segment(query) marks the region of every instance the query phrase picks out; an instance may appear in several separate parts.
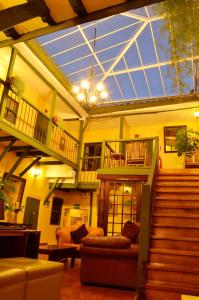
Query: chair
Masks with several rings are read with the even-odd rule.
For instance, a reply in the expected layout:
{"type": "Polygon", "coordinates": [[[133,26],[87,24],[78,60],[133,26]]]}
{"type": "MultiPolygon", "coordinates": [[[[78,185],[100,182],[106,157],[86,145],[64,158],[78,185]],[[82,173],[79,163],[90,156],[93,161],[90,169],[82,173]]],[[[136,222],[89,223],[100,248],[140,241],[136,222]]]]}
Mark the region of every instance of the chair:
{"type": "Polygon", "coordinates": [[[126,143],[125,160],[125,165],[128,166],[146,166],[147,164],[147,142],[145,141],[132,141],[126,143]]]}
{"type": "Polygon", "coordinates": [[[132,244],[130,239],[123,237],[109,237],[105,236],[105,237],[92,238],[86,237],[81,245],[80,250],[82,256],[80,274],[80,281],[87,284],[88,283],[106,286],[113,286],[127,288],[135,288],[137,279],[137,272],[138,250],[138,245],[132,244]]]}

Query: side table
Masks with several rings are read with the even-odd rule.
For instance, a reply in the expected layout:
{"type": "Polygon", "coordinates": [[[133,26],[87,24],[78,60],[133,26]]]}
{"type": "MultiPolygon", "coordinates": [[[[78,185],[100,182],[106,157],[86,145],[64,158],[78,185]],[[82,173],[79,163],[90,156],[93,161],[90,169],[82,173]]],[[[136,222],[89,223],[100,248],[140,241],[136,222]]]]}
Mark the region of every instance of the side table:
{"type": "Polygon", "coordinates": [[[62,262],[66,261],[67,258],[71,258],[71,265],[70,263],[71,268],[74,266],[75,262],[76,251],[76,247],[68,246],[47,245],[41,245],[39,248],[39,253],[42,254],[47,254],[48,256],[48,260],[51,261],[55,261],[62,262]]]}

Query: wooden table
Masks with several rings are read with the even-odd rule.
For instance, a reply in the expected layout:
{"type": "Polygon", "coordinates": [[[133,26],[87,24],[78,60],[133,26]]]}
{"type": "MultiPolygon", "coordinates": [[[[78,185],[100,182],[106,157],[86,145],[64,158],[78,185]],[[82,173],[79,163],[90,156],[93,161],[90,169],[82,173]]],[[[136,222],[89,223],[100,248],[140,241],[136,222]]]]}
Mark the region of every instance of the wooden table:
{"type": "Polygon", "coordinates": [[[41,245],[39,248],[39,253],[48,255],[48,260],[53,261],[65,262],[67,258],[71,258],[71,268],[73,267],[75,263],[76,251],[76,247],[72,246],[66,246],[48,245],[41,245]]]}

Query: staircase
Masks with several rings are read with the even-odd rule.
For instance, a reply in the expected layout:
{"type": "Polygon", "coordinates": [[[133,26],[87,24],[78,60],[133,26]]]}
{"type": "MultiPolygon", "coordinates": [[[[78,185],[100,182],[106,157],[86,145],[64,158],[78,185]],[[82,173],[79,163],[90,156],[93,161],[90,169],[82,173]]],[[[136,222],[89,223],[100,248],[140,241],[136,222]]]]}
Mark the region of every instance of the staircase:
{"type": "Polygon", "coordinates": [[[147,267],[146,300],[181,300],[181,295],[199,295],[199,172],[190,173],[190,170],[183,170],[178,173],[162,172],[157,175],[156,196],[152,222],[152,233],[149,254],[149,263],[147,267]]]}

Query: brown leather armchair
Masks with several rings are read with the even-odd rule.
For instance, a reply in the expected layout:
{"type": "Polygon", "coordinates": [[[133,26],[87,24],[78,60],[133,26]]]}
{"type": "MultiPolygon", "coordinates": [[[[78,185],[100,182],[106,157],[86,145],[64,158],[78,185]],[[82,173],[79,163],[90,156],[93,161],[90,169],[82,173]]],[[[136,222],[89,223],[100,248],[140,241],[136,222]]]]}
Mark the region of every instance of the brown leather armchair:
{"type": "Polygon", "coordinates": [[[101,237],[97,238],[85,238],[81,244],[80,251],[82,256],[80,274],[80,279],[82,283],[88,283],[100,285],[115,286],[120,287],[131,288],[135,288],[136,285],[137,275],[138,245],[132,244],[128,238],[122,237],[101,237]]]}

